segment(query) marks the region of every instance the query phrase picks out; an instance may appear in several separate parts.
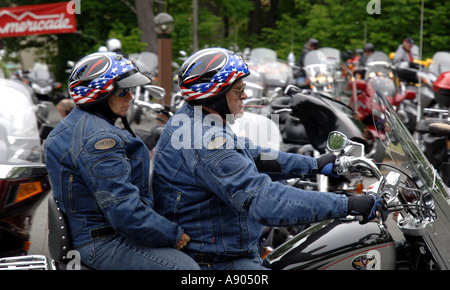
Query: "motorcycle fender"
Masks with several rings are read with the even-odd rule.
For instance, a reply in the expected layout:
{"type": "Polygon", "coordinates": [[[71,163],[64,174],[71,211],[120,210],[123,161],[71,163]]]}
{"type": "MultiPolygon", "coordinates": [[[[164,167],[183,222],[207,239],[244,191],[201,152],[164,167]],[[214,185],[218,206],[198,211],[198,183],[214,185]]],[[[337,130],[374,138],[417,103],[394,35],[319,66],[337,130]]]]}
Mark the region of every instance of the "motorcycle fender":
{"type": "Polygon", "coordinates": [[[270,253],[266,259],[266,264],[273,269],[284,270],[317,269],[337,270],[338,269],[355,269],[359,270],[366,269],[380,269],[384,270],[395,269],[396,259],[396,251],[395,244],[391,236],[385,227],[376,222],[371,222],[361,225],[358,220],[329,220],[314,225],[299,234],[270,253]]]}

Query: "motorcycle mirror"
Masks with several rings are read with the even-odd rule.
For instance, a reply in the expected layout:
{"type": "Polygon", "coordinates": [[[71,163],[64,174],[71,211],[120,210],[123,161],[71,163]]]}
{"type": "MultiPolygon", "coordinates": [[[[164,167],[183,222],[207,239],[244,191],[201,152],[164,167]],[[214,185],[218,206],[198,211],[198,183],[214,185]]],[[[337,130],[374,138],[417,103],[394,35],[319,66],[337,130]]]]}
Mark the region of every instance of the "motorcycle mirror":
{"type": "Polygon", "coordinates": [[[342,150],[347,146],[348,142],[348,138],[342,133],[337,131],[332,131],[334,132],[330,132],[327,142],[327,146],[330,151],[338,151],[342,150]]]}
{"type": "Polygon", "coordinates": [[[153,97],[157,99],[164,99],[164,98],[166,94],[165,89],[161,87],[152,85],[145,85],[145,90],[153,97]]]}

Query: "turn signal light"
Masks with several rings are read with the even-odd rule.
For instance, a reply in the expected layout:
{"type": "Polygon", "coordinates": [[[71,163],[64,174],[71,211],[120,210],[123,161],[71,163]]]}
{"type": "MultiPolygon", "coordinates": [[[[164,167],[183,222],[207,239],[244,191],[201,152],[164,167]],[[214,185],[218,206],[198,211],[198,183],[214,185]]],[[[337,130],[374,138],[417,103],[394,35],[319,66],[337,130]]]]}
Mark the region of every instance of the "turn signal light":
{"type": "Polygon", "coordinates": [[[31,182],[23,183],[19,184],[16,196],[14,203],[17,203],[30,197],[40,193],[43,191],[42,186],[40,181],[34,181],[36,182],[31,182]]]}

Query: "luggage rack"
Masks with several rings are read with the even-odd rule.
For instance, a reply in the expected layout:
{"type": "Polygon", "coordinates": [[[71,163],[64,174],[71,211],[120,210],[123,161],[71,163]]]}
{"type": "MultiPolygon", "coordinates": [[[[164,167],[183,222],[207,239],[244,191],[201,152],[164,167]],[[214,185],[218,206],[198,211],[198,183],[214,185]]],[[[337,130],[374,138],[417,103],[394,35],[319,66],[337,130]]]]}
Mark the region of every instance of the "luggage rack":
{"type": "Polygon", "coordinates": [[[48,259],[45,255],[28,255],[26,256],[20,256],[8,257],[0,258],[0,270],[56,270],[52,260],[48,259]]]}

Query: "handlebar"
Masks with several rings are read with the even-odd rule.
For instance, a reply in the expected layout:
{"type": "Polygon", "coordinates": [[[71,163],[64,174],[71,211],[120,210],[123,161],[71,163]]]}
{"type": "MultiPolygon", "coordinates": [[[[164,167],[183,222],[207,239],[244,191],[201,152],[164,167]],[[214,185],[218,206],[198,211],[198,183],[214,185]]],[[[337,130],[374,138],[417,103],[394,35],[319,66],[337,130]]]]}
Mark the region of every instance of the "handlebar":
{"type": "Polygon", "coordinates": [[[146,101],[136,100],[138,99],[134,100],[134,104],[141,107],[147,108],[158,113],[164,114],[165,115],[169,117],[171,117],[173,114],[168,107],[158,103],[144,102],[146,101]]]}
{"type": "Polygon", "coordinates": [[[377,166],[370,159],[363,157],[345,156],[341,156],[336,159],[335,164],[335,168],[337,173],[341,175],[344,175],[349,173],[351,169],[358,167],[361,168],[366,168],[371,171],[377,179],[379,179],[383,177],[383,175],[377,166]]]}

